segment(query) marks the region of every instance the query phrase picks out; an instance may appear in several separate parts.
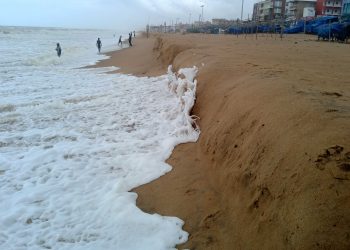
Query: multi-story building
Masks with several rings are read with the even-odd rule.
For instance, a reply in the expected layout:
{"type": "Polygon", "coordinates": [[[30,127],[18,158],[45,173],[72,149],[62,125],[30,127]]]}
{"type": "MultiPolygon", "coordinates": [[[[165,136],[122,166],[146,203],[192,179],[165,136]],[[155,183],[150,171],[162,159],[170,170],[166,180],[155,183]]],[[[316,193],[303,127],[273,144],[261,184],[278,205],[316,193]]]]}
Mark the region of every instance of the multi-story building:
{"type": "Polygon", "coordinates": [[[337,16],[341,15],[342,5],[342,0],[317,0],[316,9],[316,15],[319,16],[328,15],[337,16]]]}
{"type": "Polygon", "coordinates": [[[259,3],[255,3],[253,7],[252,21],[259,21],[260,7],[260,3],[258,2],[259,3]]]}
{"type": "Polygon", "coordinates": [[[350,0],[343,0],[343,4],[342,13],[344,15],[350,15],[350,0]]]}
{"type": "Polygon", "coordinates": [[[285,6],[285,1],[287,0],[265,0],[254,4],[253,13],[253,17],[251,18],[255,21],[269,21],[283,18],[284,14],[285,6]]]}
{"type": "Polygon", "coordinates": [[[285,6],[286,0],[274,0],[273,3],[273,11],[274,19],[279,19],[284,18],[285,12],[285,6]]]}
{"type": "Polygon", "coordinates": [[[286,20],[298,20],[304,17],[304,9],[315,8],[316,6],[316,0],[287,0],[285,10],[286,20]]]}

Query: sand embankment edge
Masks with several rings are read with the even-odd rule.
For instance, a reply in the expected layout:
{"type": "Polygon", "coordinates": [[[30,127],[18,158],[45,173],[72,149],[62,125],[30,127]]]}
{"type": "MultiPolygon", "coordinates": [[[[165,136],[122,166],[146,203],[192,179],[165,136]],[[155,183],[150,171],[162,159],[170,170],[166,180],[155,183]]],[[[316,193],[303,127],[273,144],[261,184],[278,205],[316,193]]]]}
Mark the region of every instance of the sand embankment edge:
{"type": "Polygon", "coordinates": [[[253,38],[201,35],[165,35],[154,38],[135,41],[135,47],[115,54],[109,63],[98,66],[120,66],[123,72],[138,75],[162,75],[169,64],[173,64],[175,69],[196,65],[199,69],[197,99],[193,112],[200,117],[201,136],[197,143],[190,143],[177,146],[168,162],[174,167],[173,171],[151,183],[134,190],[139,194],[138,206],[146,212],[179,217],[185,221],[185,230],[190,233],[189,241],[178,248],[207,249],[312,249],[326,248],[345,249],[350,247],[349,227],[350,223],[349,175],[350,143],[349,139],[350,115],[350,76],[346,65],[350,65],[350,58],[342,56],[348,51],[348,46],[314,42],[309,36],[291,36],[281,41],[268,36],[253,38]],[[138,65],[141,56],[145,60],[138,65]]]}

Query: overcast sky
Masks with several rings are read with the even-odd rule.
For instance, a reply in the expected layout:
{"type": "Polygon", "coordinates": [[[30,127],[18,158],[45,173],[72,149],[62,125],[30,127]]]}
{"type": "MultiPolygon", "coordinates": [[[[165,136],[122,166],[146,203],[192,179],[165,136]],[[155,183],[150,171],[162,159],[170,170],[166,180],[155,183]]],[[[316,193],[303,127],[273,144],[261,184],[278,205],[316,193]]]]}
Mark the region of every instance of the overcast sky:
{"type": "MultiPolygon", "coordinates": [[[[0,0],[0,25],[27,26],[62,27],[83,28],[132,29],[142,30],[148,22],[155,24],[176,22],[176,19],[185,23],[189,22],[191,15],[191,21],[198,20],[201,10],[201,5],[204,4],[204,20],[210,20],[213,18],[220,18],[235,19],[240,17],[241,9],[241,0],[206,0],[202,1],[198,0],[0,0]]],[[[257,0],[245,0],[244,9],[244,20],[252,13],[253,4],[257,0]]]]}

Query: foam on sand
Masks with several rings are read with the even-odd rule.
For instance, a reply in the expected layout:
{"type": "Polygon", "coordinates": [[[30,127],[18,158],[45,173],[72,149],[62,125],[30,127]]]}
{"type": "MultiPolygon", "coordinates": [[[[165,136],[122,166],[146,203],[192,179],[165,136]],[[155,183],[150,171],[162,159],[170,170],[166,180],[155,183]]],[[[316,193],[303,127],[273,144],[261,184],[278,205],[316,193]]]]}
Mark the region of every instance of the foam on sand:
{"type": "MultiPolygon", "coordinates": [[[[195,123],[195,117],[189,116],[195,100],[197,68],[183,69],[176,75],[169,69],[168,75],[151,78],[140,78],[119,74],[104,74],[107,69],[65,70],[70,78],[53,79],[54,75],[43,74],[42,80],[39,75],[31,88],[19,88],[2,96],[0,118],[0,249],[7,249],[171,249],[187,240],[188,234],[182,230],[183,221],[177,218],[146,214],[135,206],[137,195],[127,191],[157,178],[172,169],[166,162],[176,144],[198,140],[199,130],[195,123]],[[55,80],[46,84],[47,79],[55,80]]],[[[18,82],[18,86],[27,86],[18,82]]]]}

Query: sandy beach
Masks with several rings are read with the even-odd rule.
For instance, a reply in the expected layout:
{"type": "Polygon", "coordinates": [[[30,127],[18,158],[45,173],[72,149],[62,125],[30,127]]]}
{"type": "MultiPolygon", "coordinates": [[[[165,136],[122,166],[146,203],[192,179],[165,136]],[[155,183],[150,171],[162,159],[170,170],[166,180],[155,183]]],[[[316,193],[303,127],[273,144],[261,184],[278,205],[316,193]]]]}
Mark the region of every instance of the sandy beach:
{"type": "Polygon", "coordinates": [[[97,66],[116,66],[120,68],[119,72],[141,76],[165,75],[167,67],[171,64],[177,69],[195,65],[199,68],[197,98],[193,113],[200,118],[199,123],[201,134],[198,142],[178,145],[168,161],[174,168],[171,172],[151,183],[137,188],[139,207],[146,212],[179,217],[185,221],[184,229],[190,233],[189,241],[177,248],[182,249],[350,249],[350,45],[317,41],[315,36],[291,35],[281,39],[270,35],[242,36],[191,34],[179,35],[154,35],[148,39],[143,37],[135,39],[133,47],[110,53],[111,59],[99,62],[97,66]]]}

